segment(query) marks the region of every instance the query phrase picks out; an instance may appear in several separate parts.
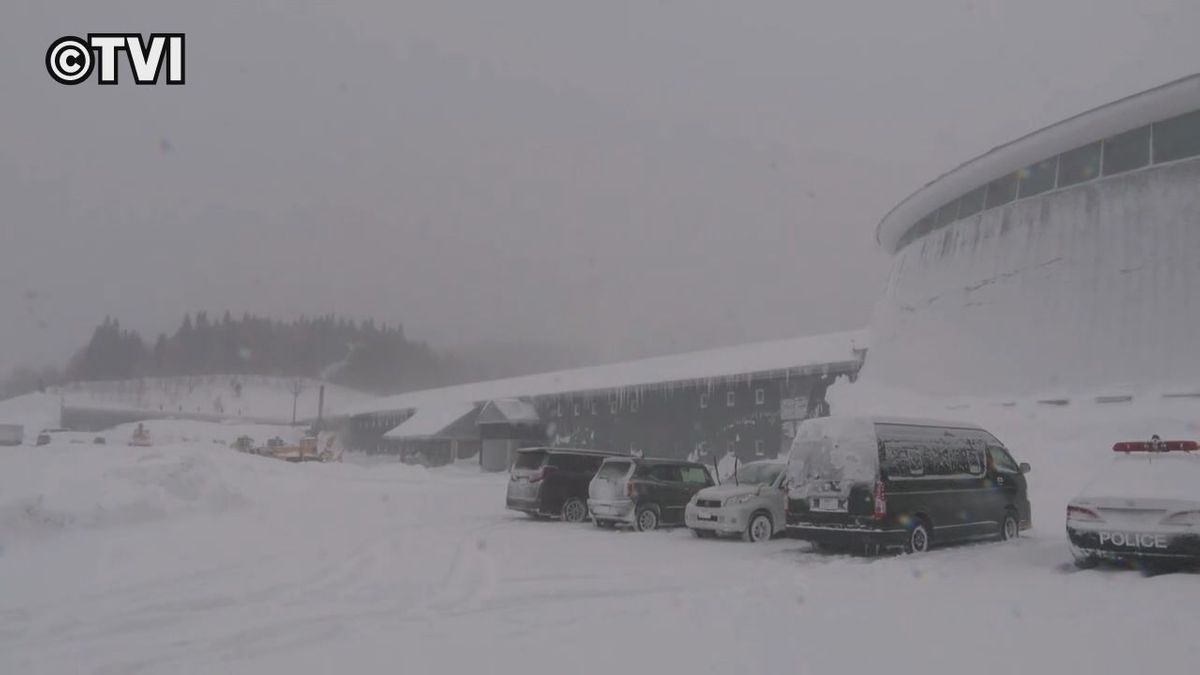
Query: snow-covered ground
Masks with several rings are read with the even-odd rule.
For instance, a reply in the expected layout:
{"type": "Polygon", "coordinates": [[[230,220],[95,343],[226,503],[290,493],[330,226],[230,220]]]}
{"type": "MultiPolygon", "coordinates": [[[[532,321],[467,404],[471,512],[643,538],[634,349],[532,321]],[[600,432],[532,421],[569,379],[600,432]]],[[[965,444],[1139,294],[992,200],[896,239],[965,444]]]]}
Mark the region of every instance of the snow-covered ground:
{"type": "MultiPolygon", "coordinates": [[[[394,464],[290,464],[234,452],[218,443],[231,429],[202,423],[155,422],[156,447],[56,445],[0,449],[0,673],[626,673],[851,673],[880,671],[910,673],[1192,672],[1200,656],[1200,575],[1151,576],[1112,570],[1075,571],[1069,563],[1062,518],[1065,501],[1110,454],[1112,440],[1200,435],[1187,421],[1200,418],[1200,401],[1054,407],[1021,402],[1009,408],[983,401],[945,405],[907,400],[925,416],[964,416],[989,426],[1024,461],[1030,461],[1035,529],[1017,542],[936,550],[927,555],[869,559],[813,553],[805,543],[783,539],[760,546],[695,539],[683,530],[641,534],[531,520],[503,509],[506,476],[481,474],[470,464],[431,470],[394,464]]],[[[883,404],[848,387],[834,392],[843,407],[883,404]]]]}

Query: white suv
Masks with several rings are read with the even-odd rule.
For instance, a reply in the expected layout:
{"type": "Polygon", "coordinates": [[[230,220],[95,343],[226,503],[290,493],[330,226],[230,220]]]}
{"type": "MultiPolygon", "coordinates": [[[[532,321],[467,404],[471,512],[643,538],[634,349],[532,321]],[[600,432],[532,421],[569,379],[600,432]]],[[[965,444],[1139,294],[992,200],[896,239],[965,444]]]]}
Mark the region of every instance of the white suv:
{"type": "Polygon", "coordinates": [[[697,537],[705,537],[720,534],[739,534],[748,542],[764,542],[786,529],[785,494],[782,485],[785,478],[786,462],[781,459],[748,463],[737,470],[731,482],[703,489],[695,495],[686,507],[685,522],[697,537]]]}

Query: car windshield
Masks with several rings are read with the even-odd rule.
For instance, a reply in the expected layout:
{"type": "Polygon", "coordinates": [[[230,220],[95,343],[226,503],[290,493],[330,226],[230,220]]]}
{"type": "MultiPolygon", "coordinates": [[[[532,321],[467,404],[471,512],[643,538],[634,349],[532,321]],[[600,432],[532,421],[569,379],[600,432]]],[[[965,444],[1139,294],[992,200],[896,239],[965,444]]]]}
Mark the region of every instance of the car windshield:
{"type": "Polygon", "coordinates": [[[784,468],[783,464],[776,462],[754,462],[743,466],[736,472],[736,483],[746,485],[770,485],[774,483],[784,468]]]}

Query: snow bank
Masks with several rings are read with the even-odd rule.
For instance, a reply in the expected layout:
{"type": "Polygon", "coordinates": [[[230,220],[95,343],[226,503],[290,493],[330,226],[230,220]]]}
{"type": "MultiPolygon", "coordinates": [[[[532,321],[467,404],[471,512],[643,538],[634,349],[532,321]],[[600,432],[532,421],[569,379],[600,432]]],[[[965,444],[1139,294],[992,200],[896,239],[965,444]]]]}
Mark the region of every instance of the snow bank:
{"type": "Polygon", "coordinates": [[[0,423],[18,424],[24,426],[25,443],[33,443],[40,430],[60,426],[60,399],[56,396],[43,393],[31,393],[22,396],[0,401],[0,423]]]}
{"type": "Polygon", "coordinates": [[[214,451],[178,447],[156,448],[114,448],[107,446],[45,446],[36,448],[21,448],[6,454],[0,480],[0,543],[10,547],[15,541],[38,539],[67,531],[105,529],[201,514],[218,514],[246,506],[250,493],[238,484],[238,463],[210,456],[214,451]]]}

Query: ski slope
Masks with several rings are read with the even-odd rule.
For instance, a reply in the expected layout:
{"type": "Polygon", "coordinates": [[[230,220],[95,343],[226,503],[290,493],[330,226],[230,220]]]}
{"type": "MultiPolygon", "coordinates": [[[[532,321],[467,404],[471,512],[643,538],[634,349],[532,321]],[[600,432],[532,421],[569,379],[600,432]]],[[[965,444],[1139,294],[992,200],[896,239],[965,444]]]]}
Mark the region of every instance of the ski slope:
{"type": "Polygon", "coordinates": [[[318,392],[321,385],[325,387],[324,415],[331,416],[355,405],[362,405],[377,398],[373,395],[308,378],[294,378],[252,375],[206,375],[201,376],[155,377],[116,381],[79,382],[52,388],[48,391],[68,407],[208,415],[232,418],[254,418],[290,421],[295,402],[297,419],[315,419],[318,411],[318,392]],[[298,395],[293,394],[293,387],[299,387],[298,395]]]}
{"type": "MultiPolygon", "coordinates": [[[[1189,423],[1200,404],[1047,407],[1023,401],[1006,408],[987,401],[919,402],[907,398],[888,405],[924,407],[926,415],[967,417],[993,430],[1022,461],[1030,461],[1034,529],[1019,541],[936,550],[927,555],[871,559],[815,553],[804,543],[782,539],[761,546],[695,539],[683,530],[638,534],[531,520],[503,509],[506,475],[481,475],[471,463],[432,470],[395,464],[292,464],[241,454],[219,445],[234,429],[197,422],[155,422],[151,432],[163,444],[150,448],[61,444],[3,449],[0,463],[0,673],[533,673],[847,673],[866,672],[1008,674],[1015,672],[1190,673],[1200,654],[1200,575],[1073,570],[1061,521],[1065,502],[1109,456],[1112,440],[1198,433],[1189,423]]],[[[843,407],[884,405],[885,399],[837,389],[843,407]]]]}

